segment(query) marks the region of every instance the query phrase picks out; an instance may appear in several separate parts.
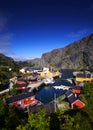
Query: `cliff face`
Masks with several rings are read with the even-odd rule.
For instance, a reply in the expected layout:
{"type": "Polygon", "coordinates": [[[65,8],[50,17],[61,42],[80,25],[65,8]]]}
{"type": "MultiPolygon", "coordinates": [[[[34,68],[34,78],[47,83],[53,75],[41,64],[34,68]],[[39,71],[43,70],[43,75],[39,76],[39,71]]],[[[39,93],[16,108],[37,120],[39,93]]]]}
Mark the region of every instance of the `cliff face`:
{"type": "MultiPolygon", "coordinates": [[[[90,35],[80,40],[70,44],[67,46],[66,47],[53,50],[51,52],[45,53],[43,54],[41,58],[37,58],[32,60],[26,61],[25,60],[25,64],[21,63],[24,65],[28,65],[36,67],[44,67],[44,66],[48,67],[50,66],[55,67],[59,69],[93,69],[93,34],[90,35]]],[[[11,58],[5,56],[1,54],[0,55],[0,65],[13,66],[19,65],[17,64],[19,63],[13,62],[15,61],[11,58]]]]}
{"type": "Polygon", "coordinates": [[[35,64],[36,65],[43,67],[44,66],[50,66],[55,67],[61,69],[87,69],[85,68],[89,69],[93,69],[93,34],[90,35],[80,40],[70,44],[67,46],[63,48],[56,49],[50,52],[46,53],[43,54],[41,58],[41,59],[36,60],[36,59],[30,61],[30,62],[35,64]]]}
{"type": "Polygon", "coordinates": [[[18,67],[21,66],[10,57],[8,57],[0,53],[0,67],[3,66],[12,67],[16,68],[14,67],[18,67]]]}

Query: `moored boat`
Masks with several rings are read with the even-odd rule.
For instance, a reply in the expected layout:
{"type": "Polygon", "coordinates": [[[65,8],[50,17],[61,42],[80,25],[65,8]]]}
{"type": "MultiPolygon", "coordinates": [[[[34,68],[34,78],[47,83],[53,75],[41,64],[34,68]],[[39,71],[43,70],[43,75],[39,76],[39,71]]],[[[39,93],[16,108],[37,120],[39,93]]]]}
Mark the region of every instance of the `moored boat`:
{"type": "Polygon", "coordinates": [[[64,90],[68,90],[72,87],[61,85],[59,86],[52,86],[56,89],[60,89],[64,90]]]}
{"type": "Polygon", "coordinates": [[[47,77],[43,80],[45,85],[49,85],[55,83],[55,81],[53,77],[47,77]]]}

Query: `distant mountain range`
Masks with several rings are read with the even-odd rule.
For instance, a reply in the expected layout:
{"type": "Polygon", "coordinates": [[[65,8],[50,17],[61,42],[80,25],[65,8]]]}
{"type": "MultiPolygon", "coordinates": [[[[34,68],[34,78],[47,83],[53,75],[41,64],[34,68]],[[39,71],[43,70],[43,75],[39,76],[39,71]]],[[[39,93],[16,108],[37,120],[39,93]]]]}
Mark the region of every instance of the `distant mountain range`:
{"type": "Polygon", "coordinates": [[[40,58],[35,59],[28,61],[27,62],[34,65],[39,67],[39,66],[41,67],[46,66],[50,66],[55,67],[59,69],[93,69],[93,34],[92,34],[88,36],[83,38],[82,39],[72,43],[67,46],[66,47],[53,50],[50,52],[42,54],[42,57],[40,58]]]}
{"type": "MultiPolygon", "coordinates": [[[[93,34],[92,34],[88,36],[83,38],[82,39],[72,43],[67,46],[63,48],[61,48],[55,49],[50,52],[42,54],[41,58],[37,58],[32,60],[28,60],[24,62],[19,62],[21,66],[28,66],[26,65],[37,67],[45,67],[43,66],[49,67],[51,66],[52,67],[60,69],[93,69],[93,34]]],[[[18,66],[18,61],[17,63],[11,58],[5,57],[4,55],[0,54],[0,64],[8,64],[8,61],[12,66],[12,64],[16,65],[17,64],[18,66]],[[3,62],[1,61],[1,57],[3,57],[3,62]],[[5,62],[4,63],[4,58],[7,61],[5,62]]]]}

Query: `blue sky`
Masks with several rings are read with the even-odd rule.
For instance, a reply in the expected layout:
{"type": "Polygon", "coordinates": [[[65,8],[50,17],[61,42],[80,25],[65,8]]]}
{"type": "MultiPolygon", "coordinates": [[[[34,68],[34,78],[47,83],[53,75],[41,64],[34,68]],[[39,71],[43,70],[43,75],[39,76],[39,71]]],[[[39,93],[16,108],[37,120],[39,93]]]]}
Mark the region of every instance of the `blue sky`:
{"type": "Polygon", "coordinates": [[[53,50],[53,49],[62,48],[69,44],[73,42],[89,35],[93,32],[93,0],[0,0],[0,53],[2,53],[8,56],[10,56],[18,60],[37,58],[42,56],[42,54],[53,50]]]}

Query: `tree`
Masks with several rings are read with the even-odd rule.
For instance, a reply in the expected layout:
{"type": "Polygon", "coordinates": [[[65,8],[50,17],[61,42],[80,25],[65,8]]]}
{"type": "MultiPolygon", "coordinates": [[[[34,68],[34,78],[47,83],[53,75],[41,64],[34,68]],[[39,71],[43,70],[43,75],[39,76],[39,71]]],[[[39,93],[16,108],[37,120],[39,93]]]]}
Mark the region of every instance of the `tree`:
{"type": "Polygon", "coordinates": [[[39,113],[34,114],[30,112],[28,116],[28,120],[26,124],[22,125],[20,125],[15,129],[18,130],[49,130],[49,123],[50,119],[49,121],[50,118],[45,116],[47,115],[46,114],[44,110],[43,109],[38,112],[39,113]]]}

